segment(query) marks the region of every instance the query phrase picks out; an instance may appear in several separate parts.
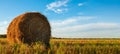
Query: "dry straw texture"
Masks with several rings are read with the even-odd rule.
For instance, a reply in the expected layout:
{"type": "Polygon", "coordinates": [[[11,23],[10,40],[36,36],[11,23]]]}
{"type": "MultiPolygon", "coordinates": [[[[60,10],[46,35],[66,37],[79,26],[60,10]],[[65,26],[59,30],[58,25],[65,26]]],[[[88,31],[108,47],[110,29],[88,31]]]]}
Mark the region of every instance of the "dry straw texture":
{"type": "Polygon", "coordinates": [[[50,25],[46,17],[43,15],[37,12],[27,12],[29,13],[25,13],[18,16],[14,19],[13,20],[10,24],[7,31],[7,38],[9,43],[19,43],[17,44],[21,43],[25,43],[29,44],[39,41],[45,43],[47,45],[49,45],[49,42],[51,34],[51,30],[50,25]]]}

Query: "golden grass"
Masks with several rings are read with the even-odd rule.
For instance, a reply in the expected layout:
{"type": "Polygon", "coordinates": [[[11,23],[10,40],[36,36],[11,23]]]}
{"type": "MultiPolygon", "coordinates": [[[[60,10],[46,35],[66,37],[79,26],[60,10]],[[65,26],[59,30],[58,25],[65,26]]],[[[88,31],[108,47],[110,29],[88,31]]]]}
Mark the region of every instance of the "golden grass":
{"type": "Polygon", "coordinates": [[[43,44],[39,42],[35,42],[37,43],[32,46],[30,46],[26,44],[16,45],[18,44],[13,45],[9,45],[6,41],[6,39],[2,38],[0,40],[0,54],[9,54],[7,53],[12,54],[120,54],[120,39],[51,39],[50,42],[51,48],[48,50],[45,49],[44,44],[43,44]]]}

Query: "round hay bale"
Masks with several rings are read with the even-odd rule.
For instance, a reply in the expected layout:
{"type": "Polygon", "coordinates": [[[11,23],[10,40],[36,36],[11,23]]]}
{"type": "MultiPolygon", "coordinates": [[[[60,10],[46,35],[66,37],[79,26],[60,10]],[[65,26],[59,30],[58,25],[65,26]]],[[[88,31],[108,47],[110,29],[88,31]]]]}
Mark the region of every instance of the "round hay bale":
{"type": "Polygon", "coordinates": [[[17,44],[21,43],[25,43],[29,44],[39,41],[44,43],[48,46],[49,46],[49,42],[51,34],[51,28],[49,23],[46,17],[43,15],[37,12],[27,12],[29,13],[25,13],[20,15],[13,19],[13,20],[8,27],[7,32],[7,38],[9,43],[19,43],[17,44]]]}

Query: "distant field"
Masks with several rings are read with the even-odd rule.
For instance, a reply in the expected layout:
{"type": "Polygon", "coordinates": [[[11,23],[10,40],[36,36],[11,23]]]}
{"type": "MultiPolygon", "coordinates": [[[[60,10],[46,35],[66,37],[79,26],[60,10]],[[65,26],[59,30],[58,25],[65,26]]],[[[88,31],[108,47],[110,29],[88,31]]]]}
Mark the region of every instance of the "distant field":
{"type": "Polygon", "coordinates": [[[29,46],[25,44],[20,45],[14,44],[16,45],[9,45],[6,40],[6,38],[0,38],[0,54],[120,54],[120,40],[119,38],[113,39],[115,38],[111,39],[113,38],[109,39],[111,38],[102,38],[104,39],[100,38],[102,39],[98,38],[88,38],[72,39],[64,39],[66,38],[62,39],[63,38],[55,39],[51,39],[50,43],[51,45],[51,49],[47,50],[47,52],[44,48],[44,45],[38,42],[34,45],[33,46],[29,46]]]}

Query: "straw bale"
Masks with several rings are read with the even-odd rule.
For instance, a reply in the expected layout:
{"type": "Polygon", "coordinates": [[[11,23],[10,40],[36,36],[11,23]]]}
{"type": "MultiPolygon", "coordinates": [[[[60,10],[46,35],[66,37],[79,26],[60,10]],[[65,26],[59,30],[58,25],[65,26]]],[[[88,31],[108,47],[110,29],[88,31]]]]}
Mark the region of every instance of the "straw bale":
{"type": "Polygon", "coordinates": [[[49,23],[46,17],[40,13],[36,12],[29,12],[22,14],[13,19],[13,20],[9,25],[7,31],[7,39],[9,43],[16,43],[20,44],[21,43],[25,43],[29,44],[39,41],[44,43],[48,46],[49,46],[49,42],[51,34],[51,28],[49,23]]]}

